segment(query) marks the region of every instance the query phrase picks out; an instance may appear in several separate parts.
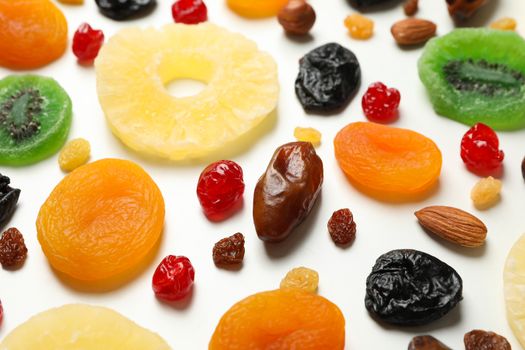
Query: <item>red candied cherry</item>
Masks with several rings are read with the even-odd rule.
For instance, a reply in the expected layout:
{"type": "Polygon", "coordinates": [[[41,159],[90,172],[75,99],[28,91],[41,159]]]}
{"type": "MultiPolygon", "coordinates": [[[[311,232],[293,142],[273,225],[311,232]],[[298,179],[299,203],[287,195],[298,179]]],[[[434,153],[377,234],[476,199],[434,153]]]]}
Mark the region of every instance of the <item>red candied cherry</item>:
{"type": "Polygon", "coordinates": [[[3,308],[1,300],[0,302],[0,326],[2,325],[3,317],[3,308]]]}
{"type": "Polygon", "coordinates": [[[178,23],[191,24],[196,24],[207,21],[207,8],[205,4],[202,0],[177,0],[172,6],[172,14],[174,21],[178,23]]]}
{"type": "Polygon", "coordinates": [[[177,256],[169,255],[164,258],[157,268],[153,276],[152,285],[154,291],[157,298],[168,301],[175,301],[185,298],[190,292],[194,282],[194,269],[189,259],[183,256],[177,256]]]}
{"type": "Polygon", "coordinates": [[[102,47],[104,40],[104,35],[102,30],[94,30],[88,23],[82,23],[75,33],[73,39],[73,44],[72,48],[75,55],[81,61],[89,61],[94,60],[97,56],[101,47],[102,47]]]}
{"type": "Polygon", "coordinates": [[[497,134],[488,126],[482,123],[478,123],[469,129],[463,137],[461,143],[461,157],[469,169],[475,172],[487,173],[495,170],[499,168],[504,159],[504,152],[499,149],[499,142],[497,134]]]}
{"type": "Polygon", "coordinates": [[[209,220],[216,221],[221,221],[232,215],[241,206],[245,185],[243,179],[243,172],[241,167],[235,162],[228,160],[222,160],[211,164],[204,169],[200,176],[197,187],[197,195],[204,213],[209,220]]]}
{"type": "Polygon", "coordinates": [[[362,106],[365,116],[370,120],[374,122],[385,123],[391,122],[397,119],[398,115],[398,109],[401,97],[399,91],[394,88],[389,88],[380,82],[376,82],[371,84],[362,98],[362,106]]]}

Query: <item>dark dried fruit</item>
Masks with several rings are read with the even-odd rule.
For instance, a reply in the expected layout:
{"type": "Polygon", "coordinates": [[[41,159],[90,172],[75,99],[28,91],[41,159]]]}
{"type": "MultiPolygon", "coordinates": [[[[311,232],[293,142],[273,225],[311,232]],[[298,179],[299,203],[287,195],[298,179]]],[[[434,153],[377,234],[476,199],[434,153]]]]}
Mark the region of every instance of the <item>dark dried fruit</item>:
{"type": "Polygon", "coordinates": [[[422,336],[417,336],[412,339],[408,346],[408,350],[451,350],[451,349],[432,336],[428,335],[422,336]]]}
{"type": "Polygon", "coordinates": [[[141,16],[146,14],[150,12],[156,5],[156,0],[94,0],[99,8],[100,12],[105,16],[112,19],[117,20],[124,20],[133,17],[141,16]]]}
{"type": "Polygon", "coordinates": [[[288,237],[292,232],[309,214],[320,192],[323,179],[323,163],[316,153],[314,148],[310,142],[294,142],[283,145],[276,150],[264,174],[259,180],[255,188],[254,197],[253,215],[256,231],[261,240],[269,242],[279,242],[288,237]]]}
{"type": "Polygon", "coordinates": [[[464,338],[465,350],[511,350],[511,346],[505,337],[499,335],[493,332],[489,332],[481,330],[474,330],[470,332],[465,334],[464,338]]]}
{"type": "Polygon", "coordinates": [[[356,6],[359,7],[367,7],[371,6],[380,5],[388,3],[392,3],[395,1],[393,0],[348,0],[356,6]]]}
{"type": "Polygon", "coordinates": [[[229,237],[222,239],[214,245],[213,250],[213,258],[215,265],[221,266],[222,265],[234,265],[241,264],[243,260],[245,252],[244,246],[245,242],[244,236],[240,233],[237,233],[229,237]]]}
{"type": "Polygon", "coordinates": [[[0,228],[4,227],[7,223],[15,211],[20,194],[21,190],[9,187],[10,181],[9,177],[0,174],[0,228]]]}
{"type": "Polygon", "coordinates": [[[462,280],[458,273],[451,267],[433,256],[416,250],[404,249],[391,251],[379,257],[376,262],[371,273],[367,278],[365,304],[368,311],[378,318],[387,323],[403,326],[418,326],[430,323],[442,317],[455,307],[462,299],[462,280]]]}
{"type": "Polygon", "coordinates": [[[525,158],[524,158],[521,165],[522,175],[525,181],[525,158]]]}
{"type": "Polygon", "coordinates": [[[481,7],[487,3],[487,0],[446,0],[448,7],[449,14],[456,20],[462,21],[470,17],[481,7]]]}
{"type": "Polygon", "coordinates": [[[22,235],[17,228],[10,228],[1,235],[0,241],[0,264],[5,268],[11,268],[19,266],[24,262],[27,256],[27,249],[22,235]]]}
{"type": "Polygon", "coordinates": [[[300,60],[300,70],[295,83],[295,89],[297,97],[305,110],[313,112],[332,112],[337,111],[347,104],[356,91],[359,85],[361,77],[360,65],[356,57],[352,52],[338,44],[334,43],[329,43],[311,51],[300,60]]]}
{"type": "Polygon", "coordinates": [[[334,243],[340,245],[346,245],[351,243],[355,239],[356,233],[356,225],[353,219],[353,216],[350,210],[345,208],[335,211],[331,217],[328,223],[328,230],[331,237],[334,243]]]}

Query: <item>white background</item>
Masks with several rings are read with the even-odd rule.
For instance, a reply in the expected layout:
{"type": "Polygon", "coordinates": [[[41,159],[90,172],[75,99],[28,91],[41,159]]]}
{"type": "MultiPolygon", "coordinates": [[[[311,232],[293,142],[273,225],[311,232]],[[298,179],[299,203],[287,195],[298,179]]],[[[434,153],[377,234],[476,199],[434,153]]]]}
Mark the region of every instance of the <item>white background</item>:
{"type": "MultiPolygon", "coordinates": [[[[96,96],[94,68],[79,66],[69,48],[60,60],[34,73],[53,76],[73,97],[74,119],[70,138],[84,137],[92,143],[92,159],[115,157],[135,160],[150,173],[161,189],[166,202],[166,223],[162,244],[153,262],[135,279],[115,291],[96,293],[79,290],[59,279],[49,266],[36,238],[35,221],[40,206],[64,174],[59,170],[56,156],[27,168],[0,168],[22,192],[18,209],[10,224],[19,228],[25,236],[30,254],[24,267],[17,271],[0,270],[0,297],[5,309],[5,321],[0,330],[0,338],[35,313],[68,303],[83,302],[111,307],[164,337],[174,349],[205,349],[219,318],[235,302],[253,293],[276,288],[289,268],[303,265],[317,270],[320,275],[319,293],[339,305],[346,319],[346,349],[405,349],[412,335],[430,333],[455,349],[462,349],[464,333],[476,328],[491,330],[506,336],[515,348],[519,346],[506,322],[503,296],[502,271],[507,252],[524,231],[525,185],[520,172],[520,164],[525,153],[524,132],[499,133],[502,147],[506,153],[502,202],[487,212],[476,212],[469,198],[470,190],[478,178],[466,170],[459,156],[459,142],[468,127],[435,115],[417,75],[416,63],[422,49],[399,49],[390,35],[390,24],[405,17],[401,6],[367,14],[376,22],[375,36],[369,41],[356,41],[349,37],[343,24],[345,16],[355,11],[343,0],[311,0],[318,17],[311,40],[292,40],[286,37],[274,19],[254,21],[240,18],[228,10],[223,0],[207,0],[210,20],[256,40],[262,49],[271,52],[278,63],[281,92],[276,125],[251,147],[234,158],[244,169],[246,188],[244,209],[232,218],[220,224],[212,224],[203,217],[195,192],[197,177],[206,164],[184,165],[166,164],[144,159],[127,150],[108,130],[96,96]],[[379,80],[398,88],[402,95],[400,120],[394,125],[410,128],[431,137],[443,151],[444,161],[439,188],[435,194],[423,202],[397,205],[383,203],[360,194],[346,180],[334,159],[332,141],[337,131],[348,123],[364,119],[359,101],[368,84],[379,80]],[[365,280],[378,256],[394,248],[416,248],[432,254],[454,267],[464,279],[464,299],[457,308],[443,319],[426,327],[403,329],[378,324],[369,316],[364,306],[365,280]],[[318,151],[324,162],[325,176],[322,197],[306,222],[284,243],[266,248],[256,237],[251,216],[253,189],[276,147],[293,139],[293,128],[299,125],[315,127],[323,133],[323,143],[318,151]],[[306,115],[295,97],[293,84],[298,68],[298,59],[309,50],[333,40],[352,50],[359,58],[362,68],[362,84],[355,100],[340,115],[329,117],[306,115]],[[451,205],[473,212],[487,224],[489,233],[486,247],[472,250],[459,248],[428,236],[418,225],[413,212],[422,207],[435,204],[451,205]],[[157,302],[151,289],[151,276],[158,263],[167,254],[188,255],[196,270],[196,284],[191,299],[174,307],[157,302]],[[238,271],[217,270],[212,261],[211,250],[216,240],[240,231],[246,235],[246,254],[243,267],[238,271]],[[333,246],[326,229],[326,223],[332,212],[346,206],[353,211],[358,229],[356,243],[346,250],[333,246]]],[[[157,25],[171,22],[170,1],[162,0],[154,13],[144,19],[126,22],[114,22],[98,14],[94,1],[87,0],[83,6],[58,5],[65,11],[70,27],[70,37],[81,22],[87,21],[95,27],[103,29],[108,37],[123,27],[157,25]]],[[[525,3],[515,0],[492,0],[492,4],[483,10],[475,22],[482,25],[503,16],[516,16],[523,30],[525,3]]],[[[446,10],[445,0],[421,0],[419,16],[437,22],[439,35],[447,33],[453,26],[446,10]]],[[[1,77],[13,72],[0,68],[1,77]]]]}

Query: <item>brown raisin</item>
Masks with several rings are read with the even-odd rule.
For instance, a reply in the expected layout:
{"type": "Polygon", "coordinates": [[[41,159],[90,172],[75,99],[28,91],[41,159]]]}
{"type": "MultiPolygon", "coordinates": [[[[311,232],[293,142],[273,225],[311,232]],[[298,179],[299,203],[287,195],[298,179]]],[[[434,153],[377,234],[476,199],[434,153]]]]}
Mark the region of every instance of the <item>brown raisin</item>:
{"type": "Polygon", "coordinates": [[[1,235],[0,241],[0,264],[5,268],[10,268],[18,266],[22,264],[25,260],[27,256],[27,249],[22,235],[17,228],[10,228],[1,235]]]}
{"type": "Polygon", "coordinates": [[[506,338],[495,333],[481,330],[474,330],[470,332],[465,334],[464,338],[465,350],[511,350],[511,346],[506,338]]]}
{"type": "Polygon", "coordinates": [[[432,336],[428,335],[424,335],[422,336],[417,336],[412,339],[408,346],[408,350],[451,350],[451,349],[432,336]]]}
{"type": "Polygon", "coordinates": [[[241,233],[237,233],[229,237],[222,239],[214,245],[213,252],[213,258],[215,265],[219,266],[224,265],[234,265],[242,263],[244,257],[245,251],[244,244],[245,242],[244,237],[241,233]]]}
{"type": "Polygon", "coordinates": [[[418,2],[420,1],[416,0],[407,0],[404,5],[404,11],[407,16],[412,16],[416,14],[418,10],[419,5],[418,2]]]}
{"type": "Polygon", "coordinates": [[[356,234],[356,225],[353,219],[353,215],[349,209],[345,208],[346,209],[341,209],[334,212],[328,223],[328,230],[332,239],[335,244],[340,245],[347,245],[351,243],[355,238],[356,234]]]}

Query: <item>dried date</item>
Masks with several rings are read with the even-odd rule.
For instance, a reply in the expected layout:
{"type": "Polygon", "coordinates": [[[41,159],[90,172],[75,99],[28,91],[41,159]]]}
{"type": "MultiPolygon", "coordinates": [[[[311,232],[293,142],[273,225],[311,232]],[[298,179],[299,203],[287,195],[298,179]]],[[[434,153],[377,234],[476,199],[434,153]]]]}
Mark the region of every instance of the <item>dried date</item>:
{"type": "Polygon", "coordinates": [[[369,312],[386,323],[403,326],[416,326],[428,324],[442,317],[455,307],[462,299],[462,280],[458,273],[450,266],[429,254],[415,250],[405,249],[391,251],[379,257],[366,281],[366,290],[365,305],[369,312]]]}
{"type": "Polygon", "coordinates": [[[511,350],[511,346],[507,340],[507,339],[493,332],[489,332],[481,330],[474,330],[470,332],[465,334],[464,338],[465,350],[511,350]]]}
{"type": "Polygon", "coordinates": [[[241,264],[243,260],[245,253],[245,246],[244,248],[245,241],[244,237],[241,233],[237,233],[229,237],[222,239],[214,245],[213,252],[212,252],[215,265],[219,266],[230,265],[234,265],[241,264]]]}
{"type": "Polygon", "coordinates": [[[316,153],[314,148],[310,142],[292,142],[279,147],[275,152],[265,172],[256,185],[254,194],[253,217],[257,235],[261,240],[269,242],[279,242],[288,237],[292,232],[309,214],[321,190],[323,179],[323,162],[316,153]]]}
{"type": "Polygon", "coordinates": [[[4,227],[7,223],[15,211],[20,194],[20,189],[16,189],[9,186],[10,182],[9,177],[0,174],[0,228],[4,227]]]}
{"type": "Polygon", "coordinates": [[[12,268],[20,266],[25,260],[27,256],[27,249],[22,235],[17,228],[10,228],[4,232],[0,238],[0,264],[5,268],[12,268]]]}
{"type": "Polygon", "coordinates": [[[451,349],[432,336],[428,335],[424,335],[422,336],[417,336],[412,339],[408,346],[408,350],[451,350],[451,349]]]}
{"type": "Polygon", "coordinates": [[[487,3],[487,0],[446,0],[448,8],[449,13],[455,20],[459,21],[463,21],[469,18],[481,7],[487,3]]]}

